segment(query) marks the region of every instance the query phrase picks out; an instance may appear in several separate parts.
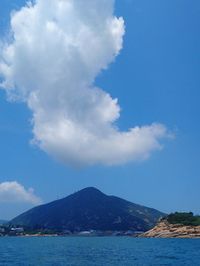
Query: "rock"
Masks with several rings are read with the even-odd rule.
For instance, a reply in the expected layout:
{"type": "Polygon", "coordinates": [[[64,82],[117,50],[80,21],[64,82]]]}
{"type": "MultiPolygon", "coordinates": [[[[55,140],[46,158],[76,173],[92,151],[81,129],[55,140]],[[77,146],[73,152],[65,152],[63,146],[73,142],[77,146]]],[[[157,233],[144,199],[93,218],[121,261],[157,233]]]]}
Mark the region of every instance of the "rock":
{"type": "Polygon", "coordinates": [[[140,235],[139,237],[152,238],[200,238],[200,226],[187,226],[180,224],[170,224],[168,221],[164,220],[162,221],[161,221],[152,229],[140,235]]]}

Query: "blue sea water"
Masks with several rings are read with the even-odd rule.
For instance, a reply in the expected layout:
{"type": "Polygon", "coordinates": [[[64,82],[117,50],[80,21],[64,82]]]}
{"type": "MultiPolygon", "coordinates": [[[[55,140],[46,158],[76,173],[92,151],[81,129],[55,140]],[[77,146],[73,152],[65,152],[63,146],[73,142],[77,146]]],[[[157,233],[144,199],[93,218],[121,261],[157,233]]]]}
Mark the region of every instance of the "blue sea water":
{"type": "Polygon", "coordinates": [[[3,266],[44,266],[48,265],[55,266],[63,266],[67,265],[72,266],[150,266],[148,265],[157,266],[155,265],[169,266],[173,265],[178,266],[186,265],[191,266],[196,266],[200,265],[200,239],[143,239],[127,237],[27,237],[23,238],[9,237],[2,237],[0,240],[0,265],[3,266]]]}

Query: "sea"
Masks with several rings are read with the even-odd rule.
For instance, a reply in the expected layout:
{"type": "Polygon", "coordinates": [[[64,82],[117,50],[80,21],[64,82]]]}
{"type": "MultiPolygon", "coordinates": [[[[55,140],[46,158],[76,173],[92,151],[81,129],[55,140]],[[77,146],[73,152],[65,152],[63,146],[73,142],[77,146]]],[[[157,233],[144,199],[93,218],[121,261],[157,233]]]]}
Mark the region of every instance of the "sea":
{"type": "Polygon", "coordinates": [[[149,239],[126,237],[0,237],[0,266],[44,266],[48,265],[55,266],[127,266],[154,266],[158,265],[167,266],[180,266],[185,265],[192,266],[196,266],[200,265],[200,239],[149,239]]]}

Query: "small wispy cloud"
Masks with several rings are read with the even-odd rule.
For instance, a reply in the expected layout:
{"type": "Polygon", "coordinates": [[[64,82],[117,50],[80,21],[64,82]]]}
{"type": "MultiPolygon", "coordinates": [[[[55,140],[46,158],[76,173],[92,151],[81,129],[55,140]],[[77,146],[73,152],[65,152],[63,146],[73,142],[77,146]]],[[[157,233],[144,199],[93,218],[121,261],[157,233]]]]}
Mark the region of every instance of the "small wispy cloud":
{"type": "MultiPolygon", "coordinates": [[[[116,165],[148,158],[153,151],[161,149],[160,140],[168,136],[166,127],[161,124],[155,124],[132,128],[127,131],[121,131],[116,126],[116,121],[120,116],[120,107],[117,99],[113,99],[108,93],[94,85],[96,76],[113,62],[122,48],[125,29],[123,18],[114,17],[114,0],[70,0],[66,1],[60,0],[38,0],[33,4],[29,4],[13,14],[11,20],[11,41],[6,42],[0,52],[0,74],[3,78],[2,86],[6,91],[9,98],[13,100],[17,99],[26,102],[33,114],[33,130],[34,138],[33,142],[43,150],[66,164],[79,165],[92,165],[96,164],[111,165],[116,165]]],[[[124,93],[128,93],[128,84],[125,84],[124,93]]]]}
{"type": "Polygon", "coordinates": [[[22,185],[15,181],[11,181],[13,182],[4,182],[0,183],[0,203],[14,203],[18,202],[23,203],[29,203],[35,205],[41,204],[42,202],[42,201],[39,197],[34,194],[34,192],[33,188],[25,189],[22,185]]]}

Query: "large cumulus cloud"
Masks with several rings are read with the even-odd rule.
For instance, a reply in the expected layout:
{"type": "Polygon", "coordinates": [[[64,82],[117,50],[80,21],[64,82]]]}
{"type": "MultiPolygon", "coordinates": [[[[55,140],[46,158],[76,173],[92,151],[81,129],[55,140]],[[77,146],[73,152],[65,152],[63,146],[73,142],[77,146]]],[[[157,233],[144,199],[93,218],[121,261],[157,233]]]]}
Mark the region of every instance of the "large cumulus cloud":
{"type": "Polygon", "coordinates": [[[147,158],[153,150],[161,149],[160,139],[166,136],[166,129],[163,125],[155,124],[148,126],[130,128],[126,133],[121,131],[113,124],[120,117],[120,109],[117,99],[114,99],[102,89],[95,86],[95,78],[101,70],[106,69],[119,53],[123,44],[123,37],[125,30],[123,19],[115,17],[113,13],[114,5],[114,0],[38,0],[33,3],[30,2],[20,10],[11,15],[11,32],[10,37],[1,50],[0,71],[3,81],[1,85],[6,91],[9,98],[13,100],[20,100],[26,102],[33,114],[33,125],[34,143],[49,154],[67,164],[84,165],[100,164],[109,165],[114,165],[147,158]]]}

